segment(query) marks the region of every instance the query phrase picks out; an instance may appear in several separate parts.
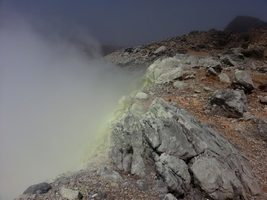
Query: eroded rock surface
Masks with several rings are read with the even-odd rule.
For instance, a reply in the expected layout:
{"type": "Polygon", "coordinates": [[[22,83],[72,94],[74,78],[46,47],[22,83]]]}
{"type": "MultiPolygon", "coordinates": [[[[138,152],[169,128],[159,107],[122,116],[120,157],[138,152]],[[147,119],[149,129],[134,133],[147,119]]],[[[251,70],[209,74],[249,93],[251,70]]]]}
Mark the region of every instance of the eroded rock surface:
{"type": "Polygon", "coordinates": [[[208,127],[202,125],[191,116],[184,110],[171,105],[160,98],[156,98],[148,108],[143,115],[133,115],[130,111],[124,114],[114,126],[112,137],[113,144],[111,154],[113,162],[117,168],[141,176],[145,176],[151,167],[151,163],[155,164],[155,169],[159,175],[166,182],[169,191],[178,197],[187,195],[194,185],[199,188],[212,198],[217,199],[239,199],[246,198],[246,193],[254,195],[259,194],[259,188],[253,177],[245,160],[235,148],[225,139],[218,133],[208,127]]]}

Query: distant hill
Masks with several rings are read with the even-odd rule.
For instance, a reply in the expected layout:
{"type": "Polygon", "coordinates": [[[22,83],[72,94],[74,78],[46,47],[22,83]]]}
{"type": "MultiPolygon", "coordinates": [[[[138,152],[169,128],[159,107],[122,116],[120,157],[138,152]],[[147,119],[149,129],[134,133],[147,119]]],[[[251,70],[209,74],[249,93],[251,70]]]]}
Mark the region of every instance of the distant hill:
{"type": "Polygon", "coordinates": [[[259,28],[267,28],[267,22],[261,20],[255,17],[245,16],[237,16],[226,26],[225,31],[230,32],[247,32],[252,29],[259,28]]]}

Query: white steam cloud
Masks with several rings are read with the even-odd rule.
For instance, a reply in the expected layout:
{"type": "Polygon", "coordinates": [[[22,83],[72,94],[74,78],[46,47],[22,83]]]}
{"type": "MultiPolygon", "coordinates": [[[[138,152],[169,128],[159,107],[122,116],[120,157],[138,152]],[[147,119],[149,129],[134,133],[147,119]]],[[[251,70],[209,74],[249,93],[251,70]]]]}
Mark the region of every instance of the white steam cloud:
{"type": "Polygon", "coordinates": [[[0,199],[11,199],[21,193],[27,186],[53,177],[64,172],[79,168],[84,155],[88,147],[88,143],[93,143],[99,127],[103,126],[103,120],[115,107],[119,98],[124,94],[130,91],[135,84],[140,72],[131,72],[104,62],[95,50],[97,46],[93,43],[94,49],[90,48],[90,53],[94,57],[88,57],[87,53],[83,52],[70,43],[56,37],[48,39],[38,34],[28,24],[15,21],[1,21],[0,28],[0,199]]]}

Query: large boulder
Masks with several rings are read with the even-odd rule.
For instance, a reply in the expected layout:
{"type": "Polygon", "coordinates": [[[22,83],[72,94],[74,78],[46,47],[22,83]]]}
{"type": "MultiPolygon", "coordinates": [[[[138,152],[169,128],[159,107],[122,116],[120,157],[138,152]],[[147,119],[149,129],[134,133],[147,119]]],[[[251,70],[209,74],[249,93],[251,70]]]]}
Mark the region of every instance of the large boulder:
{"type": "Polygon", "coordinates": [[[243,117],[243,113],[247,110],[246,102],[247,104],[247,99],[244,92],[242,90],[222,89],[224,90],[219,90],[215,91],[213,95],[209,98],[208,107],[215,113],[219,113],[219,114],[227,117],[238,118],[243,117]]]}
{"type": "Polygon", "coordinates": [[[160,84],[171,82],[171,81],[176,80],[182,77],[184,73],[184,71],[179,59],[178,59],[174,57],[172,58],[167,58],[162,60],[158,60],[156,61],[151,65],[149,67],[146,74],[146,80],[153,83],[160,84]]]}
{"type": "Polygon", "coordinates": [[[246,199],[247,194],[254,195],[259,194],[259,187],[255,181],[254,178],[246,161],[242,156],[230,143],[214,130],[208,127],[203,125],[184,110],[174,106],[161,99],[157,98],[152,102],[150,106],[143,108],[143,114],[134,115],[129,108],[121,115],[113,126],[111,140],[111,157],[114,164],[118,169],[141,176],[146,176],[150,170],[156,170],[156,173],[163,179],[167,186],[170,193],[174,194],[177,198],[189,195],[197,187],[203,191],[203,197],[208,196],[214,199],[246,199]]]}
{"type": "Polygon", "coordinates": [[[199,184],[202,189],[210,194],[211,197],[215,199],[237,199],[242,198],[242,196],[245,192],[241,181],[243,181],[236,176],[235,171],[231,169],[232,165],[235,169],[237,164],[238,163],[231,164],[229,161],[228,163],[215,157],[203,154],[193,159],[192,164],[190,168],[193,174],[195,179],[194,181],[199,184]]]}
{"type": "Polygon", "coordinates": [[[182,80],[187,79],[184,77],[191,78],[194,73],[191,68],[198,67],[205,67],[207,68],[214,65],[214,69],[219,70],[221,70],[218,68],[221,68],[219,60],[216,59],[212,57],[201,57],[188,55],[178,54],[175,56],[157,60],[152,64],[148,67],[147,74],[146,72],[145,78],[148,83],[161,84],[177,81],[175,80],[182,80]]]}
{"type": "Polygon", "coordinates": [[[232,85],[234,89],[239,89],[244,90],[244,92],[248,94],[252,92],[252,91],[255,87],[251,77],[249,73],[246,71],[240,70],[236,70],[235,73],[234,81],[233,81],[232,85]]]}

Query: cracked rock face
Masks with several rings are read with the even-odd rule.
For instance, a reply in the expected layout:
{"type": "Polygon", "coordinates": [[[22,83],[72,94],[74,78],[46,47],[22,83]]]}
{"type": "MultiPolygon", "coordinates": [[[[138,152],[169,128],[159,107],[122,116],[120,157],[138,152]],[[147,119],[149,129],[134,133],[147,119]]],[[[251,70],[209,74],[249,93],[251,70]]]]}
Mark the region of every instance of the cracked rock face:
{"type": "Polygon", "coordinates": [[[185,193],[189,191],[190,186],[191,178],[189,173],[187,164],[181,159],[176,158],[178,157],[171,156],[165,153],[164,153],[159,156],[155,155],[155,157],[156,163],[155,161],[157,171],[160,173],[166,182],[168,187],[171,191],[174,191],[179,194],[182,195],[187,194],[185,193]]]}
{"type": "Polygon", "coordinates": [[[162,178],[168,187],[168,191],[179,198],[186,197],[194,188],[198,188],[204,195],[216,199],[246,199],[246,194],[255,195],[259,193],[259,188],[252,175],[246,161],[232,145],[217,132],[201,124],[184,110],[173,106],[161,99],[155,99],[147,109],[144,108],[144,114],[140,115],[133,115],[130,108],[113,126],[112,138],[111,157],[114,164],[118,169],[141,176],[145,176],[149,170],[156,170],[157,174],[162,178]]]}

